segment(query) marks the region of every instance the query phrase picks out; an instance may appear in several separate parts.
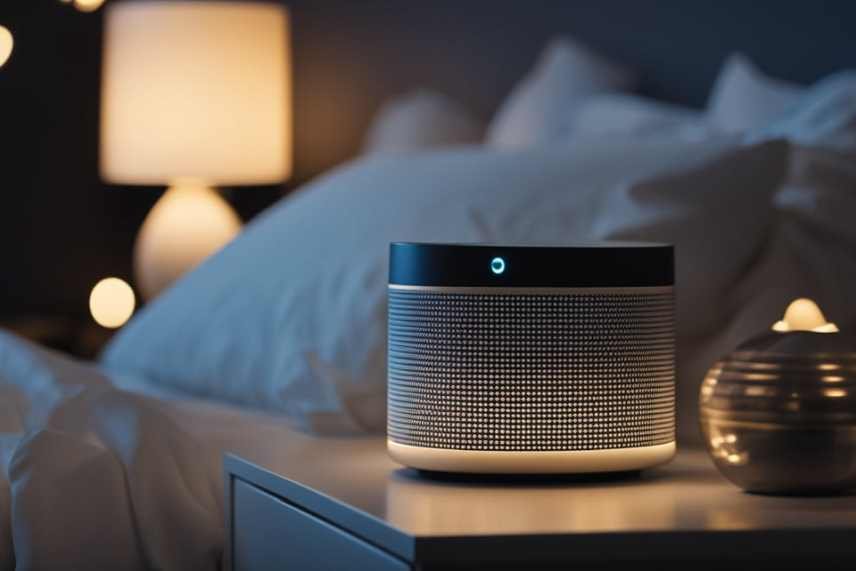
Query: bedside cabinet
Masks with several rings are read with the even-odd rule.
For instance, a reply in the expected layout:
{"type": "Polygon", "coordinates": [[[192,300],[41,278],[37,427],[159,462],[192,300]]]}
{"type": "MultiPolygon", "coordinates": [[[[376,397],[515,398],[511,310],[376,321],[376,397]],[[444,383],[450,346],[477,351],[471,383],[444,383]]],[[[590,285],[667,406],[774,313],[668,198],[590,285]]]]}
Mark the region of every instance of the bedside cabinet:
{"type": "Polygon", "coordinates": [[[637,566],[687,570],[688,566],[714,563],[735,569],[788,569],[799,566],[817,569],[856,569],[856,496],[817,498],[782,498],[746,495],[720,477],[703,451],[683,451],[672,464],[634,475],[600,477],[534,478],[444,476],[431,478],[393,463],[387,456],[383,438],[309,438],[312,461],[289,462],[287,453],[271,463],[226,455],[227,569],[238,571],[278,570],[319,571],[348,570],[453,570],[627,569],[637,566]]]}
{"type": "Polygon", "coordinates": [[[406,563],[394,555],[298,506],[290,503],[260,488],[239,479],[234,484],[232,491],[233,504],[232,539],[237,549],[233,553],[236,569],[267,569],[271,568],[292,569],[375,569],[379,571],[402,571],[410,568],[406,563]]]}

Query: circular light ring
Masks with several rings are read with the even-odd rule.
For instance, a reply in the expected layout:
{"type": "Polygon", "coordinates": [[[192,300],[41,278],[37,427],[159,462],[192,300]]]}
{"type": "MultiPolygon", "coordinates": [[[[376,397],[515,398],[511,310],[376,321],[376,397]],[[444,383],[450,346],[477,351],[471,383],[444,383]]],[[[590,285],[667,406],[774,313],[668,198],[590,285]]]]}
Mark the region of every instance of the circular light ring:
{"type": "Polygon", "coordinates": [[[504,273],[506,266],[505,260],[501,257],[496,257],[492,259],[490,266],[493,273],[498,275],[504,273]]]}
{"type": "Polygon", "coordinates": [[[665,244],[618,242],[601,242],[559,246],[509,246],[493,244],[452,244],[395,242],[390,245],[389,284],[454,287],[660,287],[674,285],[674,263],[672,246],[665,244]],[[492,264],[497,257],[501,259],[494,268],[492,264]]]}

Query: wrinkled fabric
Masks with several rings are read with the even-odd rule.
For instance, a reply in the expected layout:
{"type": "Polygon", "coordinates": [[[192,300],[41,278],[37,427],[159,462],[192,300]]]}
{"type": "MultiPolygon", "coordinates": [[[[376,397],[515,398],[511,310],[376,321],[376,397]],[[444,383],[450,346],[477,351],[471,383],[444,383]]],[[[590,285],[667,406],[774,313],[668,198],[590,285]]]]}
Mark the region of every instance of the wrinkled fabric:
{"type": "Polygon", "coordinates": [[[0,569],[218,569],[221,560],[224,540],[220,449],[179,427],[160,400],[120,389],[94,367],[70,360],[4,333],[0,335],[0,391],[3,396],[4,418],[0,444],[0,569]]]}

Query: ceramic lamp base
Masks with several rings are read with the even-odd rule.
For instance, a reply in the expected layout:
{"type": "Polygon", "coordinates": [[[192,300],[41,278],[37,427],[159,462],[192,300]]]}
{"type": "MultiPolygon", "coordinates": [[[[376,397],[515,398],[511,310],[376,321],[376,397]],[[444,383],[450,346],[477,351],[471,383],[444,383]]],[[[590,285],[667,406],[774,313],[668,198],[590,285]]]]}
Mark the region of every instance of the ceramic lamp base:
{"type": "Polygon", "coordinates": [[[152,299],[186,272],[192,269],[232,240],[240,231],[242,225],[239,217],[224,199],[213,189],[205,185],[193,182],[186,182],[170,187],[148,214],[140,230],[135,244],[134,265],[137,286],[143,297],[148,300],[152,299]]]}

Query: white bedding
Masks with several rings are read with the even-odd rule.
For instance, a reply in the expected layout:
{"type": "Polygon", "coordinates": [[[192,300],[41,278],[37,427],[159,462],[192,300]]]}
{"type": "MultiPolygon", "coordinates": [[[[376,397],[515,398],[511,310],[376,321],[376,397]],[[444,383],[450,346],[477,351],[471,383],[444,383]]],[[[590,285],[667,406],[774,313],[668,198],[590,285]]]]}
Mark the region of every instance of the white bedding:
{"type": "Polygon", "coordinates": [[[0,331],[0,571],[40,569],[219,569],[224,545],[222,453],[230,450],[256,459],[275,458],[310,462],[312,451],[304,436],[290,429],[282,419],[222,405],[173,398],[137,378],[109,378],[93,366],[71,360],[0,331]]]}

